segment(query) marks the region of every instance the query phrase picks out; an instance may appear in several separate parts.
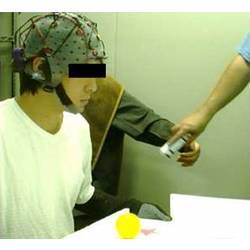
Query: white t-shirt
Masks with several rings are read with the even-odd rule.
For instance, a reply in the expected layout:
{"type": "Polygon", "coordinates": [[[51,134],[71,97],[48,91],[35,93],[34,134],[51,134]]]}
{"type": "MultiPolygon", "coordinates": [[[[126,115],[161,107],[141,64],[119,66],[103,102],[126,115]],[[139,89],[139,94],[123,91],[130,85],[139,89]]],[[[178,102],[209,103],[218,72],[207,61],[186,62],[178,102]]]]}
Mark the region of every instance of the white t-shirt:
{"type": "Polygon", "coordinates": [[[64,112],[63,122],[59,131],[53,135],[45,131],[36,124],[24,113],[15,100],[13,98],[0,102],[0,238],[60,238],[73,232],[74,226],[72,211],[75,203],[82,204],[88,201],[94,193],[94,188],[91,184],[91,158],[92,151],[89,127],[88,123],[80,114],[76,115],[64,112]]]}

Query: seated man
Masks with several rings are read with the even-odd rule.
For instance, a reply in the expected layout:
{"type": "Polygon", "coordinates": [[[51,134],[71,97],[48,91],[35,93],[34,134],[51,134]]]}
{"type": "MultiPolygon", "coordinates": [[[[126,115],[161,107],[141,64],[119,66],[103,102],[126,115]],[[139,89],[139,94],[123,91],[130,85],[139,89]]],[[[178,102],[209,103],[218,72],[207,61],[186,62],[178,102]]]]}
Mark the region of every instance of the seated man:
{"type": "Polygon", "coordinates": [[[95,23],[85,17],[69,13],[49,13],[31,18],[17,30],[16,35],[18,46],[13,53],[13,63],[16,71],[20,72],[20,95],[0,102],[0,238],[35,238],[62,238],[74,231],[73,209],[76,204],[90,203],[96,189],[92,186],[91,165],[92,150],[89,125],[81,115],[86,105],[86,100],[96,89],[96,83],[95,78],[73,78],[69,76],[69,64],[95,65],[100,64],[100,60],[105,58],[105,52],[103,44],[99,37],[95,23]]]}
{"type": "MultiPolygon", "coordinates": [[[[81,210],[87,213],[83,216],[79,216],[75,217],[76,230],[103,217],[113,211],[123,207],[129,207],[131,211],[142,217],[165,220],[171,219],[160,207],[155,204],[146,203],[133,199],[126,201],[117,197],[122,158],[124,133],[139,141],[151,144],[156,146],[160,146],[164,144],[170,135],[171,128],[174,124],[168,120],[161,117],[152,110],[140,102],[126,91],[120,84],[111,77],[97,80],[97,84],[98,90],[93,94],[89,103],[86,107],[83,115],[88,121],[90,125],[92,143],[93,147],[92,165],[93,184],[99,193],[93,203],[82,206],[81,210]]],[[[191,165],[198,159],[200,150],[198,143],[194,143],[185,149],[189,153],[181,153],[179,161],[185,165],[191,165]]]]}

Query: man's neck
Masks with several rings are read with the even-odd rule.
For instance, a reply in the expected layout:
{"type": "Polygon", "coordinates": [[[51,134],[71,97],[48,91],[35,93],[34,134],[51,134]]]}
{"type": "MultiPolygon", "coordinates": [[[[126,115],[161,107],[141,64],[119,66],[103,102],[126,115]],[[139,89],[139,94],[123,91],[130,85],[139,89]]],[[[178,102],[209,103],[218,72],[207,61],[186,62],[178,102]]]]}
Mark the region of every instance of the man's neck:
{"type": "Polygon", "coordinates": [[[21,109],[40,127],[46,131],[52,134],[56,133],[60,130],[63,119],[63,107],[60,103],[58,97],[53,93],[47,93],[41,90],[36,94],[34,95],[26,93],[16,98],[16,100],[21,109]]]}

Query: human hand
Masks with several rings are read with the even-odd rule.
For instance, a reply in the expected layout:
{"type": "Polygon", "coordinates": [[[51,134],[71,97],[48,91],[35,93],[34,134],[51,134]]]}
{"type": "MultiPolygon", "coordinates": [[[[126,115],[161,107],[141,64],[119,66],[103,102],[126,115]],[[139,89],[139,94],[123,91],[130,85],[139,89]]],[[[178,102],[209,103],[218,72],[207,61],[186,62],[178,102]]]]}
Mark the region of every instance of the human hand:
{"type": "Polygon", "coordinates": [[[183,166],[187,166],[185,167],[191,166],[197,161],[200,155],[200,145],[195,141],[194,141],[189,144],[185,145],[177,159],[177,161],[181,163],[182,165],[183,166]]]}
{"type": "Polygon", "coordinates": [[[183,120],[172,127],[171,132],[172,135],[168,141],[168,144],[172,144],[180,138],[187,134],[188,138],[188,142],[190,143],[198,137],[204,130],[208,123],[210,119],[203,111],[197,111],[186,117],[183,120]]]}

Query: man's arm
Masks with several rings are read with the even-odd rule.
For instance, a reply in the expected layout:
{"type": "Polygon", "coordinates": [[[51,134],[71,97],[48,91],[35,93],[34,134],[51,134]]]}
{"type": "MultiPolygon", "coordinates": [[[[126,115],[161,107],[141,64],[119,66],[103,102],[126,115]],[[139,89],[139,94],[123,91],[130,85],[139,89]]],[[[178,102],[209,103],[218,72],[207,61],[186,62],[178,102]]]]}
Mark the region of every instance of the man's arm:
{"type": "Polygon", "coordinates": [[[121,130],[126,134],[139,141],[151,144],[157,146],[162,146],[169,137],[171,133],[171,128],[174,124],[170,121],[163,118],[126,91],[124,91],[120,104],[116,112],[112,125],[113,126],[121,130]]]}
{"type": "Polygon", "coordinates": [[[143,218],[163,220],[167,221],[172,219],[164,210],[162,210],[159,206],[155,204],[143,202],[135,199],[130,199],[126,200],[109,194],[95,187],[95,192],[89,201],[84,204],[76,204],[75,207],[76,209],[85,213],[93,217],[97,220],[109,215],[124,208],[129,208],[132,213],[136,214],[140,217],[143,218]]]}
{"type": "MultiPolygon", "coordinates": [[[[76,209],[94,217],[98,219],[102,218],[114,212],[119,210],[124,207],[125,203],[125,200],[109,194],[95,187],[95,191],[93,195],[89,201],[83,204],[76,204],[75,207],[76,209]]],[[[135,204],[131,208],[134,213],[137,213],[141,204],[139,202],[135,204]]]]}
{"type": "Polygon", "coordinates": [[[215,87],[210,95],[203,105],[201,106],[201,110],[210,118],[221,109],[235,98],[246,86],[250,80],[250,76],[249,63],[244,60],[241,55],[237,55],[230,64],[220,78],[218,83],[215,87]]]}
{"type": "Polygon", "coordinates": [[[186,134],[189,134],[193,137],[190,139],[195,139],[205,128],[209,122],[217,112],[225,106],[235,98],[245,88],[248,83],[250,79],[250,68],[249,64],[241,55],[237,55],[230,64],[222,75],[218,82],[205,102],[194,112],[190,115],[183,119],[181,122],[174,126],[172,130],[174,135],[169,141],[171,143],[175,141],[179,138],[186,134]]]}
{"type": "Polygon", "coordinates": [[[229,65],[225,71],[220,78],[217,84],[212,91],[205,102],[194,112],[187,116],[180,122],[172,128],[172,132],[173,136],[170,138],[169,143],[172,143],[184,135],[187,134],[191,135],[190,140],[194,140],[199,134],[203,132],[209,122],[215,114],[230,102],[240,93],[241,93],[248,83],[250,79],[250,64],[249,66],[250,58],[250,31],[244,38],[241,44],[237,50],[238,54],[229,65]]]}
{"type": "MultiPolygon", "coordinates": [[[[167,141],[171,134],[171,129],[174,124],[170,121],[163,118],[138,100],[127,92],[124,92],[118,109],[112,124],[114,126],[135,139],[142,142],[157,146],[161,146],[167,141]]],[[[196,142],[192,142],[191,144],[186,146],[182,153],[179,156],[177,160],[179,162],[184,166],[192,166],[196,161],[199,157],[200,153],[200,145],[196,142]]]]}

